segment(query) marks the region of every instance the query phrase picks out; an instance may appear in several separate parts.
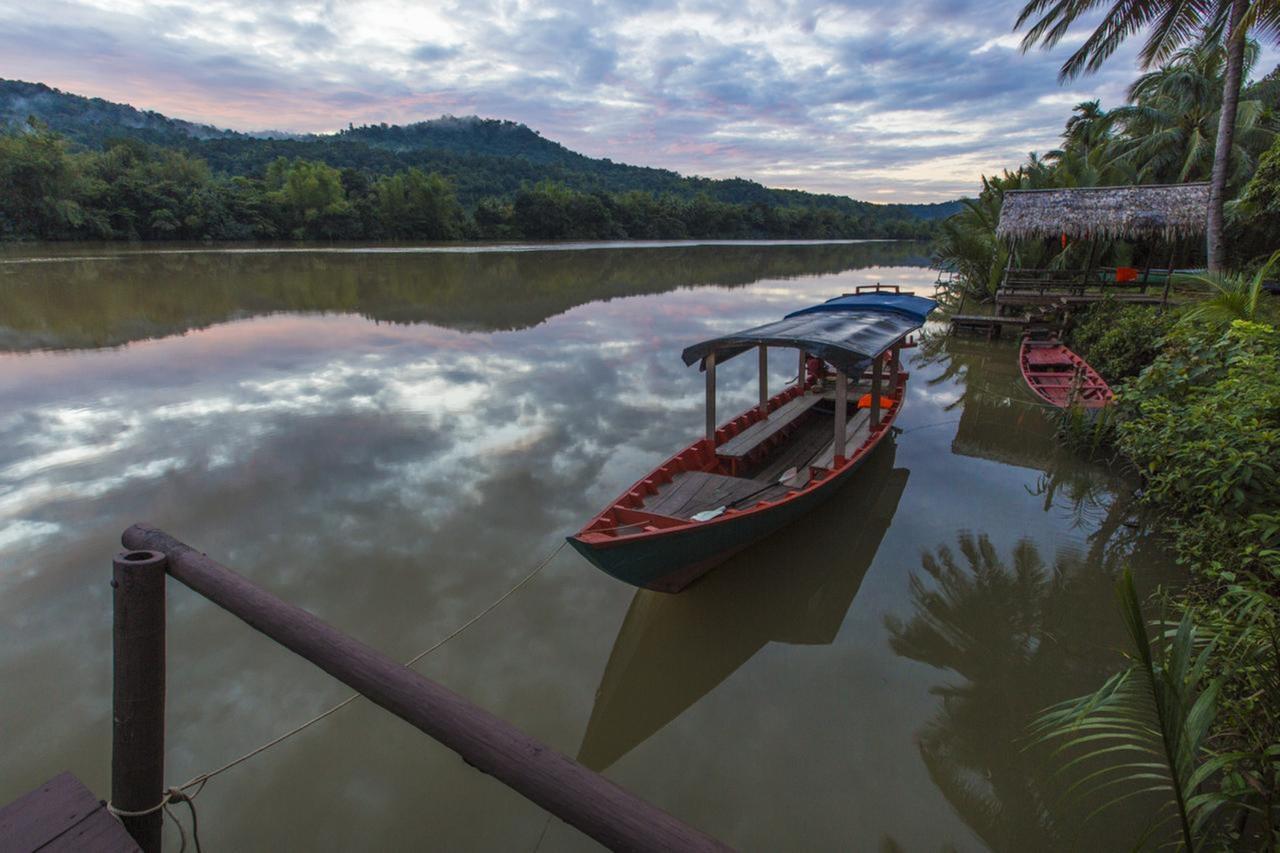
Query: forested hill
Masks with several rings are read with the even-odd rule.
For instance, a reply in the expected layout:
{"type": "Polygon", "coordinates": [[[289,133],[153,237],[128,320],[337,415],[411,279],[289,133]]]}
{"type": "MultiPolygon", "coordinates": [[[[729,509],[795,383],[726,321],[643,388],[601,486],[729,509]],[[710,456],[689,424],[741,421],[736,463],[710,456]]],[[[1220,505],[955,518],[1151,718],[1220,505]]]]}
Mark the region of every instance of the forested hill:
{"type": "Polygon", "coordinates": [[[628,165],[578,154],[519,123],[473,117],[448,117],[406,125],[353,126],[334,134],[294,135],[277,132],[241,133],[188,122],[118,103],[66,93],[38,83],[0,79],[0,124],[21,129],[31,115],[76,145],[100,151],[116,139],[132,139],[183,150],[206,161],[216,173],[259,178],[278,157],[322,162],[337,169],[354,169],[371,176],[390,175],[412,168],[441,174],[453,184],[459,201],[469,209],[485,198],[513,198],[522,187],[550,180],[582,193],[618,193],[637,191],[688,199],[703,195],[722,203],[822,210],[878,221],[943,218],[959,210],[959,202],[917,205],[873,204],[839,196],[767,188],[757,182],[738,178],[725,180],[683,177],[673,171],[628,165]]]}

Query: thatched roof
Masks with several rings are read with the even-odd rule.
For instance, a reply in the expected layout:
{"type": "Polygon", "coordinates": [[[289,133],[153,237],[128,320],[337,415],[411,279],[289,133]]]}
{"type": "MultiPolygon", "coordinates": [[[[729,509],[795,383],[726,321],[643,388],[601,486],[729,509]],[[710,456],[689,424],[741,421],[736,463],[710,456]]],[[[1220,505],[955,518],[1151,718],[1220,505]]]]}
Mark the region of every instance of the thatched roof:
{"type": "Polygon", "coordinates": [[[1012,240],[1065,235],[1075,238],[1171,239],[1199,235],[1205,233],[1209,196],[1209,183],[1189,183],[1173,185],[1152,185],[1005,191],[997,234],[1001,239],[1012,240]]]}

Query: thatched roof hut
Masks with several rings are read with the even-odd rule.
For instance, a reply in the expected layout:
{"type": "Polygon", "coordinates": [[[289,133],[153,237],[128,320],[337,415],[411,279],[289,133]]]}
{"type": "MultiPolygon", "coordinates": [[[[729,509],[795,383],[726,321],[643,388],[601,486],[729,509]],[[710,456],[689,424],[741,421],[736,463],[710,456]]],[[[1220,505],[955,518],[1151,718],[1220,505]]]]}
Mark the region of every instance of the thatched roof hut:
{"type": "Polygon", "coordinates": [[[1005,191],[997,234],[1001,239],[1014,240],[1054,237],[1064,234],[1071,238],[1173,239],[1199,235],[1205,233],[1209,198],[1209,183],[1188,183],[1173,185],[1151,185],[1005,191]]]}

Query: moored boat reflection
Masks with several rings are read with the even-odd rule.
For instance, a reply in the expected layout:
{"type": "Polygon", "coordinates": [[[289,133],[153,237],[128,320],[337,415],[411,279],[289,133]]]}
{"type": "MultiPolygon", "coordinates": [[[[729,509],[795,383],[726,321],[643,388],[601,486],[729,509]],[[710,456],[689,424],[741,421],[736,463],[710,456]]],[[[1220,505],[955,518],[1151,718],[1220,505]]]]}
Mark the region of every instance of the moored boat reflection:
{"type": "Polygon", "coordinates": [[[910,471],[894,467],[896,447],[890,435],[865,462],[858,476],[830,500],[780,532],[736,556],[677,596],[643,589],[634,595],[607,663],[577,759],[594,770],[604,770],[669,723],[730,676],[769,642],[803,645],[832,644],[899,505],[910,471]]]}

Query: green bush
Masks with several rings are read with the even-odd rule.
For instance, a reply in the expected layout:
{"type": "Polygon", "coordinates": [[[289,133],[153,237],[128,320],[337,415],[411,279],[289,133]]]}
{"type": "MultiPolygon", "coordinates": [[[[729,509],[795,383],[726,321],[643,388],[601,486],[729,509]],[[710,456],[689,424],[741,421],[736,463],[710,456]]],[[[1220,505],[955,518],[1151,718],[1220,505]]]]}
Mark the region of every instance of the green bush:
{"type": "Polygon", "coordinates": [[[1135,376],[1145,367],[1153,362],[1160,350],[1161,339],[1174,325],[1169,313],[1150,306],[1127,305],[1107,300],[1090,306],[1073,327],[1067,337],[1067,344],[1090,363],[1109,383],[1114,384],[1135,376]]]}
{"type": "Polygon", "coordinates": [[[1263,324],[1235,321],[1225,333],[1201,326],[1181,327],[1166,337],[1164,351],[1121,395],[1118,441],[1120,450],[1142,471],[1147,482],[1144,500],[1169,512],[1164,516],[1176,537],[1180,558],[1207,575],[1232,580],[1237,569],[1251,571],[1273,583],[1280,580],[1280,380],[1280,331],[1263,324]]]}

